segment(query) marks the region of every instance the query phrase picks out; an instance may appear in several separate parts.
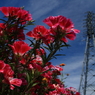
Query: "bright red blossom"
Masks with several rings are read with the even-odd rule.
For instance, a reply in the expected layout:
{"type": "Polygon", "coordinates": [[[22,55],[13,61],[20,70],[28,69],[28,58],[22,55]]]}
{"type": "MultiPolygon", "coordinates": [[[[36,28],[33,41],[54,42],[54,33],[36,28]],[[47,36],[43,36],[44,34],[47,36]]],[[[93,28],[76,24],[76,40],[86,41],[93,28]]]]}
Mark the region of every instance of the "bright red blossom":
{"type": "Polygon", "coordinates": [[[49,44],[49,43],[53,42],[54,39],[50,34],[49,30],[44,27],[44,26],[39,25],[37,26],[33,29],[34,30],[29,32],[26,34],[30,37],[32,37],[36,39],[36,40],[40,40],[41,39],[45,44],[49,44]]]}
{"type": "Polygon", "coordinates": [[[4,71],[4,69],[6,65],[3,61],[0,60],[0,73],[3,73],[4,71]]]}
{"type": "MultiPolygon", "coordinates": [[[[25,36],[23,32],[25,31],[21,28],[20,29],[17,25],[11,26],[13,27],[8,27],[8,25],[3,23],[0,23],[0,36],[4,36],[4,34],[7,34],[9,36],[13,34],[17,34],[17,39],[21,40],[25,40],[25,36]]],[[[11,37],[14,38],[14,36],[11,37]]]]}
{"type": "Polygon", "coordinates": [[[2,82],[10,85],[10,89],[13,90],[15,88],[14,85],[17,86],[21,86],[22,82],[22,80],[21,79],[13,78],[14,72],[10,66],[11,65],[4,63],[1,59],[0,62],[0,73],[2,73],[4,77],[4,80],[3,78],[2,82]]]}
{"type": "Polygon", "coordinates": [[[23,24],[25,24],[26,21],[28,21],[32,20],[31,14],[29,14],[29,12],[21,8],[17,7],[0,7],[0,10],[5,16],[10,17],[15,17],[16,19],[20,19],[20,22],[23,24]]]}
{"type": "Polygon", "coordinates": [[[49,27],[50,25],[51,30],[53,34],[53,35],[57,35],[57,36],[61,34],[62,38],[61,36],[61,40],[65,42],[67,42],[67,41],[66,37],[67,38],[71,40],[74,40],[76,37],[76,33],[79,33],[79,30],[75,29],[74,30],[74,25],[71,20],[66,18],[66,17],[60,15],[58,16],[51,16],[45,19],[44,20],[43,22],[47,24],[49,27]],[[63,35],[64,36],[62,36],[62,35],[63,35]]]}
{"type": "Polygon", "coordinates": [[[26,63],[26,61],[23,57],[20,61],[21,64],[25,65],[26,63]]]}
{"type": "Polygon", "coordinates": [[[3,72],[5,77],[13,77],[14,73],[14,72],[11,68],[9,64],[6,64],[5,69],[4,67],[4,72],[3,72]]]}
{"type": "MultiPolygon", "coordinates": [[[[9,35],[17,33],[17,38],[20,40],[25,40],[24,30],[22,28],[18,28],[18,26],[12,26],[14,27],[10,27],[7,29],[5,30],[8,32],[8,36],[9,35]]],[[[6,27],[7,27],[7,26],[6,25],[6,27]]],[[[14,37],[13,36],[13,38],[14,38],[14,37]]]]}
{"type": "Polygon", "coordinates": [[[13,78],[8,82],[10,82],[10,86],[13,91],[13,88],[14,90],[13,85],[20,87],[22,83],[22,80],[21,79],[13,78]]]}
{"type": "Polygon", "coordinates": [[[0,23],[0,36],[4,35],[3,34],[3,30],[5,27],[4,23],[0,23]]]}
{"type": "Polygon", "coordinates": [[[40,55],[40,56],[45,54],[45,50],[40,48],[41,49],[36,49],[36,55],[40,55]]]}
{"type": "Polygon", "coordinates": [[[8,46],[12,46],[10,47],[14,50],[13,51],[16,55],[20,55],[21,56],[25,54],[25,53],[31,49],[32,48],[28,46],[28,44],[22,41],[17,41],[12,44],[14,45],[10,45],[8,46]]]}
{"type": "Polygon", "coordinates": [[[44,26],[38,25],[40,26],[35,27],[33,31],[28,32],[27,35],[36,39],[37,40],[43,38],[47,35],[48,35],[48,31],[44,26]]]}
{"type": "Polygon", "coordinates": [[[31,69],[35,69],[39,71],[42,71],[43,70],[42,66],[41,66],[43,62],[41,57],[39,55],[35,55],[37,56],[31,60],[29,65],[28,68],[31,69]]]}

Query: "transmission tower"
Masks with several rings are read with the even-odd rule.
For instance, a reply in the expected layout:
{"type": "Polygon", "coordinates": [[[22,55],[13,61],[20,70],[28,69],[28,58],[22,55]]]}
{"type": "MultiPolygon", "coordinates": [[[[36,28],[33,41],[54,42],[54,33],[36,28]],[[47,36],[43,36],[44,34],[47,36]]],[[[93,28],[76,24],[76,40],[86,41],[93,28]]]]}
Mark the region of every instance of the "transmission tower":
{"type": "Polygon", "coordinates": [[[81,78],[80,82],[79,91],[81,94],[82,95],[95,95],[95,14],[89,11],[90,12],[87,12],[85,21],[85,25],[86,31],[85,30],[86,38],[86,44],[84,58],[83,66],[82,71],[81,78]]]}

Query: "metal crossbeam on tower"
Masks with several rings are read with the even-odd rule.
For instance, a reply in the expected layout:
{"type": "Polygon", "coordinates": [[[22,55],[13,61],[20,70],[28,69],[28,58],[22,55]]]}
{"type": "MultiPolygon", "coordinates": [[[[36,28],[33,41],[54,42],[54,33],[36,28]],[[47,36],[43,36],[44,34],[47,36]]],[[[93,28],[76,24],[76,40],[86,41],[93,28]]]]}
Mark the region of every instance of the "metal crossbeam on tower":
{"type": "Polygon", "coordinates": [[[82,71],[81,78],[80,82],[79,91],[81,94],[82,95],[95,95],[95,14],[89,11],[89,13],[88,11],[86,16],[85,23],[86,33],[85,31],[86,37],[86,44],[84,58],[83,66],[82,71]]]}

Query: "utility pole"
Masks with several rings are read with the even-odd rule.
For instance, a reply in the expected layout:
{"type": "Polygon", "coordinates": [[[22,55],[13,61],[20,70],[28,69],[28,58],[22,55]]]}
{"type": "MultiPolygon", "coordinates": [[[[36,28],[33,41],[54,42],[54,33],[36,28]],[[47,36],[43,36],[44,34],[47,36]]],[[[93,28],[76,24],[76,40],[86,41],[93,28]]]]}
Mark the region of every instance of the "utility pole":
{"type": "Polygon", "coordinates": [[[94,13],[89,11],[88,13],[87,11],[85,22],[85,26],[86,30],[85,32],[86,40],[86,44],[84,58],[82,70],[81,78],[80,82],[79,91],[81,94],[82,95],[95,95],[95,15],[94,13]]]}

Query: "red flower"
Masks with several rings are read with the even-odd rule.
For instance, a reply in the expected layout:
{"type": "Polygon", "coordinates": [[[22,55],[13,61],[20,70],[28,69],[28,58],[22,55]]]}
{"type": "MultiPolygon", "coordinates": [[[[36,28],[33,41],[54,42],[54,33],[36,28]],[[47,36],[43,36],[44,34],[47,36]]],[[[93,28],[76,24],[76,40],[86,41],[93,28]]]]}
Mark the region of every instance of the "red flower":
{"type": "Polygon", "coordinates": [[[53,64],[51,68],[55,70],[62,71],[63,71],[63,68],[59,66],[55,65],[57,66],[53,66],[53,64]]]}
{"type": "Polygon", "coordinates": [[[40,26],[35,27],[33,31],[28,32],[27,35],[36,39],[37,40],[42,38],[49,34],[47,29],[43,26],[39,25],[40,26]]]}
{"type": "Polygon", "coordinates": [[[24,33],[19,31],[18,39],[21,40],[25,40],[25,36],[24,33]]]}
{"type": "MultiPolygon", "coordinates": [[[[24,30],[21,28],[20,28],[16,25],[15,25],[11,27],[8,27],[7,24],[5,29],[7,29],[4,31],[7,31],[7,35],[11,35],[14,34],[12,35],[16,34],[17,35],[17,39],[21,40],[25,40],[24,30]]],[[[12,36],[12,40],[14,37],[15,36],[12,36]]]]}
{"type": "Polygon", "coordinates": [[[35,69],[37,71],[42,72],[42,68],[39,64],[35,63],[31,63],[33,64],[29,64],[28,68],[31,69],[35,69]]]}
{"type": "Polygon", "coordinates": [[[11,68],[9,64],[5,64],[4,61],[0,60],[0,73],[3,73],[4,75],[4,77],[13,77],[14,72],[11,68]]]}
{"type": "Polygon", "coordinates": [[[22,82],[22,85],[28,85],[28,82],[23,78],[21,78],[22,82]]]}
{"type": "Polygon", "coordinates": [[[42,59],[39,55],[35,55],[37,56],[31,61],[29,62],[32,64],[29,64],[29,69],[33,69],[33,68],[39,71],[42,71],[42,66],[41,68],[42,63],[42,59]]]}
{"type": "Polygon", "coordinates": [[[11,68],[9,64],[5,64],[4,62],[0,60],[0,73],[3,73],[4,75],[4,80],[1,81],[4,83],[6,83],[10,85],[10,89],[13,90],[15,88],[14,85],[17,86],[21,86],[22,82],[22,80],[21,79],[13,78],[14,72],[11,68]]]}
{"type": "Polygon", "coordinates": [[[41,57],[39,55],[35,55],[37,56],[31,61],[31,63],[35,63],[36,65],[36,63],[42,65],[43,61],[41,57]]]}
{"type": "Polygon", "coordinates": [[[5,24],[4,23],[0,23],[0,30],[5,28],[5,24]]]}
{"type": "Polygon", "coordinates": [[[21,79],[13,78],[9,80],[10,85],[10,89],[13,90],[14,89],[14,85],[20,87],[22,83],[22,80],[21,79]]]}
{"type": "Polygon", "coordinates": [[[26,64],[26,59],[22,58],[19,62],[24,65],[26,64]]]}
{"type": "Polygon", "coordinates": [[[24,21],[31,21],[32,19],[31,14],[29,14],[29,12],[25,10],[21,9],[17,12],[17,18],[21,18],[21,23],[22,21],[24,25],[24,21]]]}
{"type": "Polygon", "coordinates": [[[69,41],[65,38],[71,39],[69,40],[74,40],[76,38],[76,34],[74,32],[70,32],[70,33],[65,34],[65,37],[62,37],[61,40],[65,42],[67,42],[69,41]]]}
{"type": "Polygon", "coordinates": [[[3,73],[4,71],[4,69],[6,65],[3,61],[0,60],[0,73],[3,73]]]}
{"type": "Polygon", "coordinates": [[[67,42],[67,41],[66,37],[67,38],[71,40],[74,40],[76,36],[76,33],[79,33],[80,31],[76,29],[72,29],[74,28],[74,26],[71,20],[66,18],[66,17],[60,15],[58,16],[51,16],[45,19],[44,19],[43,23],[44,22],[49,26],[51,27],[51,32],[52,34],[58,36],[56,37],[61,37],[61,40],[65,42],[67,42]]]}
{"type": "Polygon", "coordinates": [[[2,11],[2,14],[3,12],[5,16],[9,16],[9,12],[8,7],[2,7],[1,6],[0,11],[2,11]]]}
{"type": "Polygon", "coordinates": [[[36,54],[41,56],[42,55],[46,54],[45,53],[45,50],[40,48],[41,49],[36,49],[36,54]]]}
{"type": "Polygon", "coordinates": [[[4,77],[13,77],[14,73],[14,72],[11,68],[9,64],[6,64],[5,68],[4,69],[4,77]]]}
{"type": "Polygon", "coordinates": [[[20,19],[20,22],[23,24],[25,24],[26,21],[28,21],[32,20],[31,14],[29,14],[29,12],[25,10],[21,9],[23,8],[15,7],[0,7],[0,11],[6,16],[11,17],[15,17],[16,19],[20,19]]]}
{"type": "Polygon", "coordinates": [[[46,44],[47,44],[53,41],[53,37],[51,36],[49,31],[43,26],[40,25],[36,27],[33,29],[33,31],[28,32],[27,35],[36,39],[37,40],[43,39],[41,40],[46,44]]]}
{"type": "Polygon", "coordinates": [[[25,54],[25,53],[31,49],[32,48],[28,46],[28,44],[22,41],[17,41],[12,44],[14,45],[9,45],[12,47],[13,51],[16,55],[20,55],[21,56],[25,54]]]}
{"type": "Polygon", "coordinates": [[[3,34],[3,30],[5,27],[4,23],[0,23],[0,36],[4,35],[3,34]]]}

